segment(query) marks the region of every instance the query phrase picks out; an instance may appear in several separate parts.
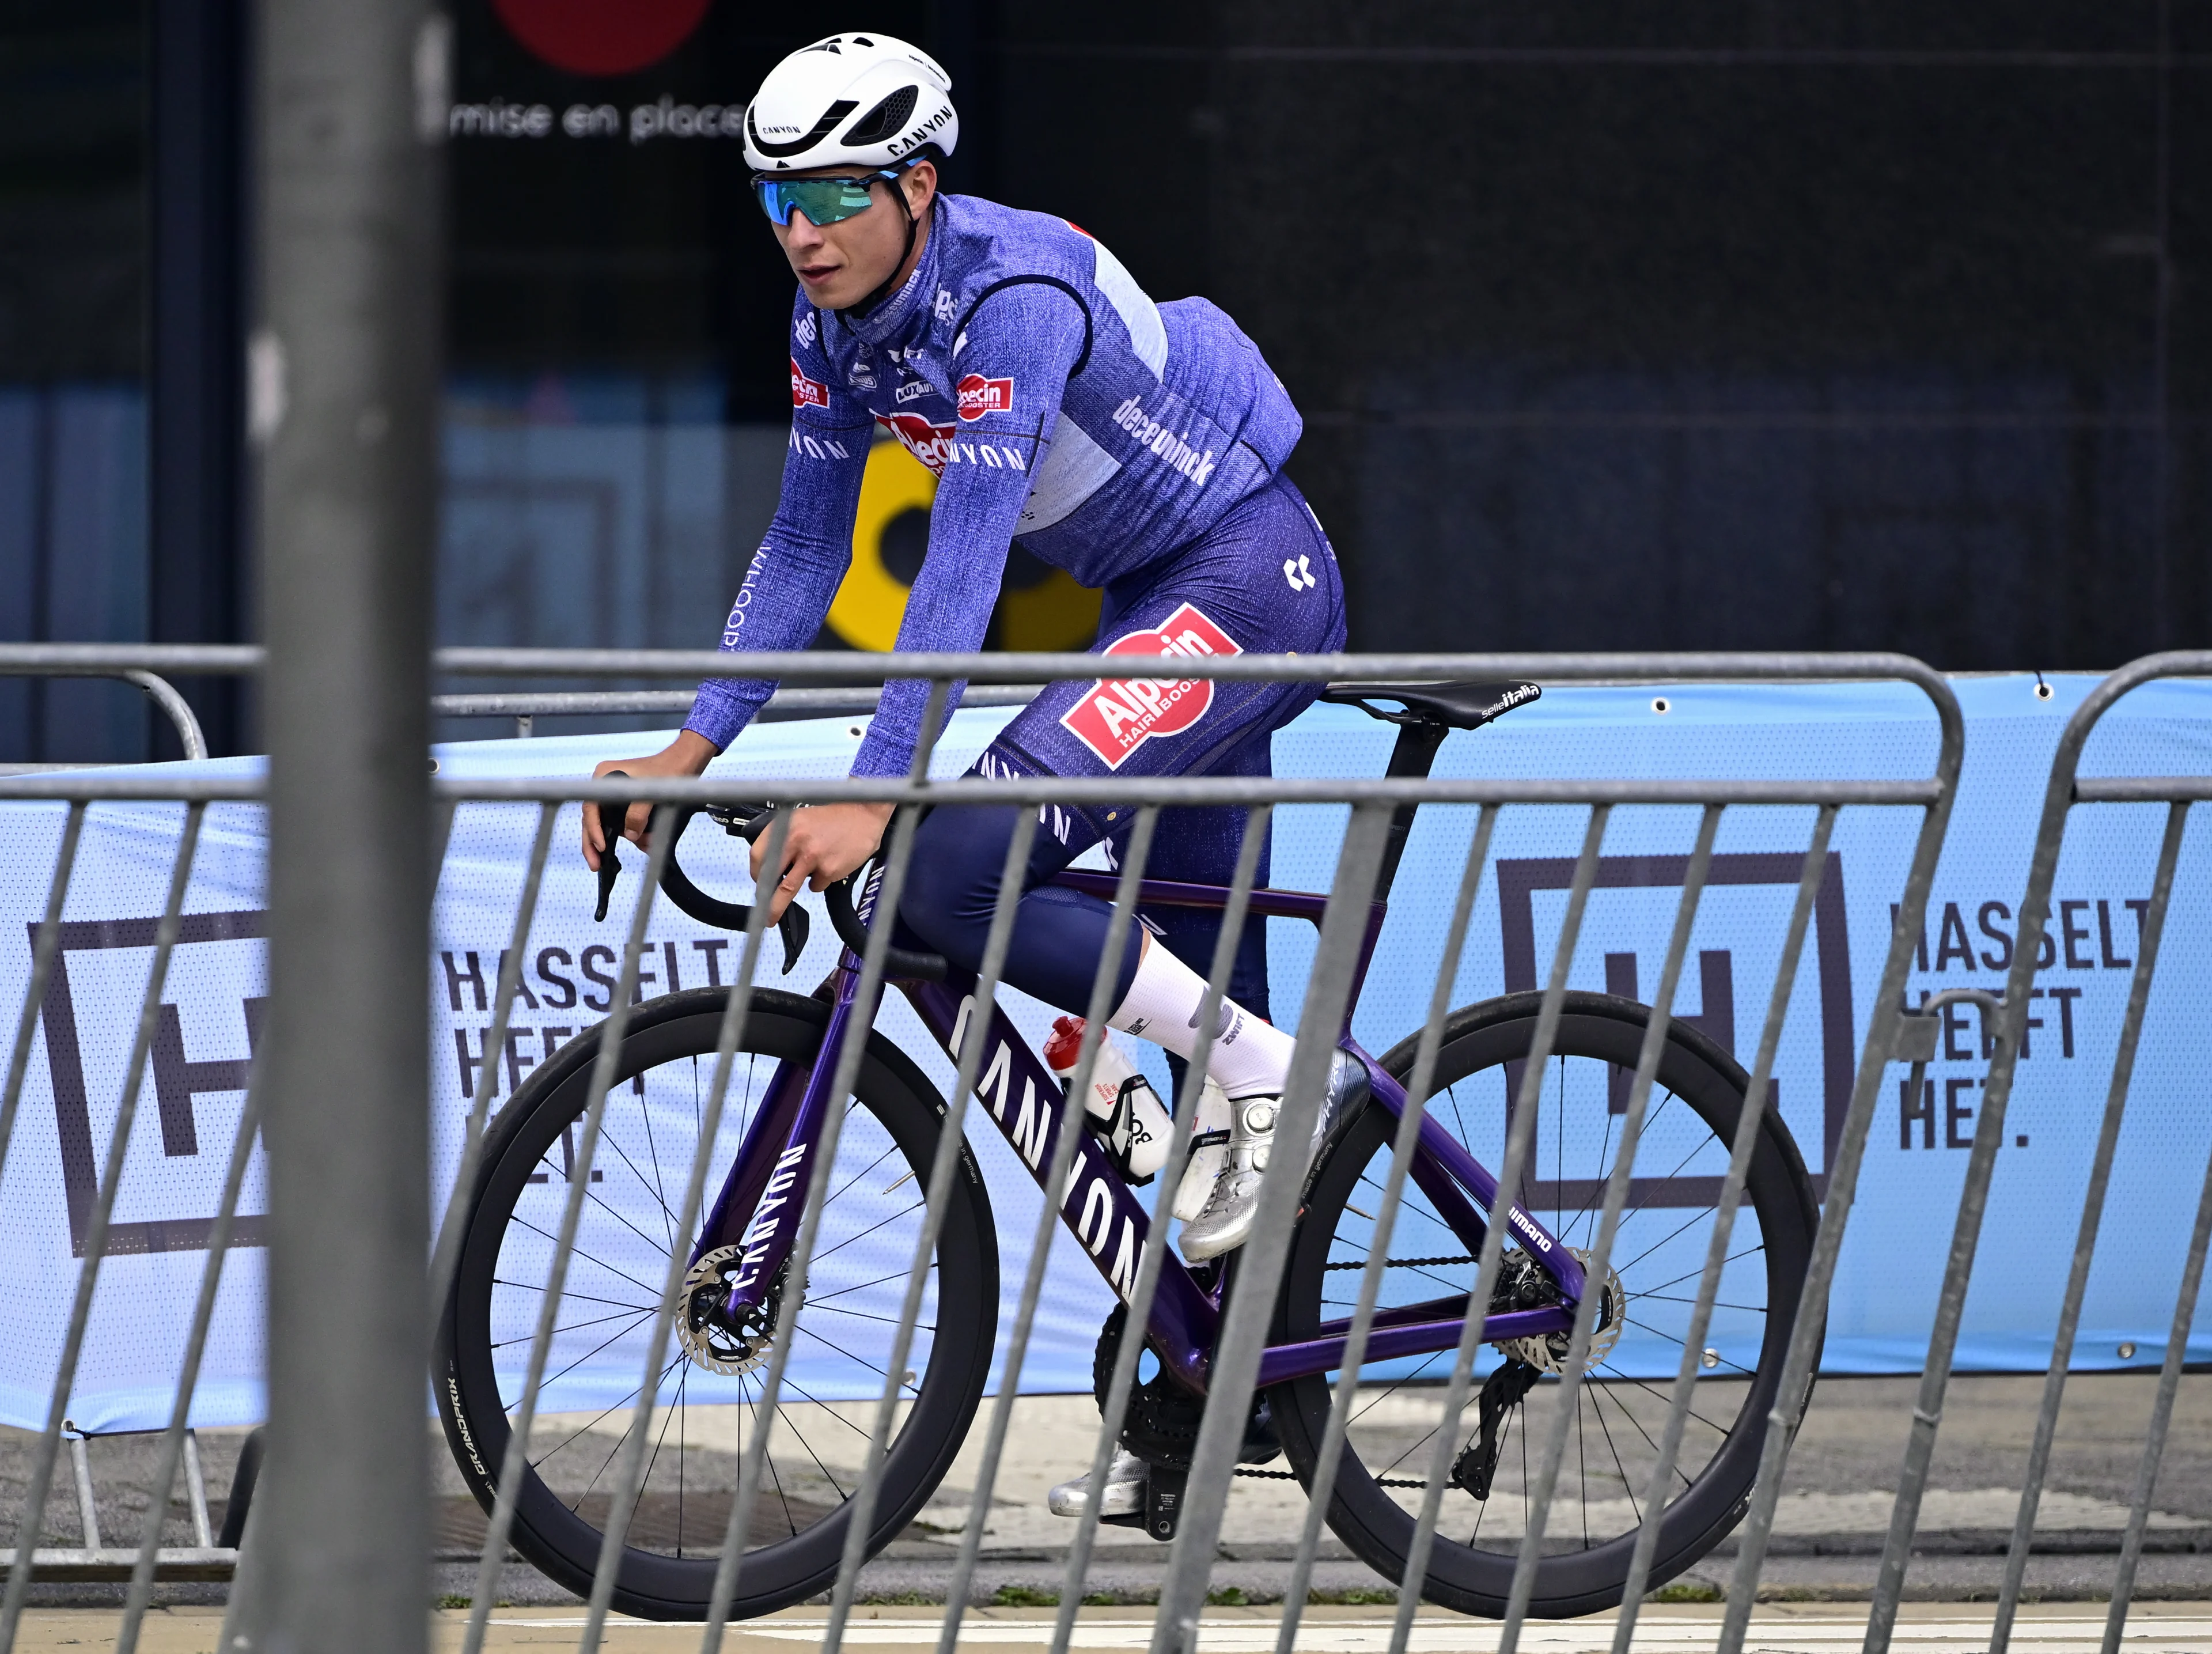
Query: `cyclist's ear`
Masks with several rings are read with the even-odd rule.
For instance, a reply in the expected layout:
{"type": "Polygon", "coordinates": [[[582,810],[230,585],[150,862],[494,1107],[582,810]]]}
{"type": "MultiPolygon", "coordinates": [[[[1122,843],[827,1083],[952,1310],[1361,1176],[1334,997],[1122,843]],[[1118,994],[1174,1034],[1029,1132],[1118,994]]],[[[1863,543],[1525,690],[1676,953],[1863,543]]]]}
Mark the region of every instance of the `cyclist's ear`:
{"type": "Polygon", "coordinates": [[[935,198],[939,180],[933,161],[926,159],[917,162],[901,174],[894,183],[904,199],[910,217],[919,219],[927,215],[935,198]]]}

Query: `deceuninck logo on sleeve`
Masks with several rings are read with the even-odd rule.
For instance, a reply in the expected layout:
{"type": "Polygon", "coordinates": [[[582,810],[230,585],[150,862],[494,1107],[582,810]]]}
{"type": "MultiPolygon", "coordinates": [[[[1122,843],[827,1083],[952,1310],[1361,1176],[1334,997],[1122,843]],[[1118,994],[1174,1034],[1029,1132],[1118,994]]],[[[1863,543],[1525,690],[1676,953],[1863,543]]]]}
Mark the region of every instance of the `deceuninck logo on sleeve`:
{"type": "MultiPolygon", "coordinates": [[[[1194,725],[1209,707],[1215,693],[1212,680],[1188,678],[1100,678],[1060,721],[1114,770],[1146,739],[1182,733],[1194,725]]],[[[1194,657],[1240,654],[1243,651],[1218,623],[1194,605],[1184,603],[1158,628],[1131,632],[1114,641],[1102,652],[1109,656],[1194,657]]]]}

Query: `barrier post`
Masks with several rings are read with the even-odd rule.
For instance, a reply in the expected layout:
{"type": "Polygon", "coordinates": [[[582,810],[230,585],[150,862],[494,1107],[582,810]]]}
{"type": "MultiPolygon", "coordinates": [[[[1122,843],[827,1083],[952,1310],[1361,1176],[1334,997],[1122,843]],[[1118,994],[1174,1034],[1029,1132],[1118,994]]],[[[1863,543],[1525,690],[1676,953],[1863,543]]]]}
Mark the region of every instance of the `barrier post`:
{"type": "Polygon", "coordinates": [[[398,1654],[425,1647],[428,1573],[428,1438],[422,1416],[428,1314],[428,1152],[425,1073],[430,815],[428,784],[429,599],[436,471],[440,220],[436,157],[444,131],[448,25],[422,0],[270,0],[259,8],[262,316],[250,351],[251,434],[260,450],[262,626],[269,644],[263,708],[270,744],[271,1003],[264,1054],[270,1169],[269,1462],[258,1487],[253,1597],[230,1646],[398,1654]]]}

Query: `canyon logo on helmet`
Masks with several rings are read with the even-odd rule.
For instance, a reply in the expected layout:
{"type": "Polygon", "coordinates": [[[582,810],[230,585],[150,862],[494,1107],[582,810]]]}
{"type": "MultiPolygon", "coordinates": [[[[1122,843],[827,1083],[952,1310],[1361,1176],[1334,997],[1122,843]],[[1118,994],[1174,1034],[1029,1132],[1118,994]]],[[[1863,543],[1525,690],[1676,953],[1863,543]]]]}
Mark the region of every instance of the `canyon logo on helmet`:
{"type": "Polygon", "coordinates": [[[745,115],[744,152],[748,165],[758,174],[848,166],[884,167],[910,158],[927,146],[949,156],[957,145],[958,119],[950,98],[950,77],[939,64],[916,47],[887,35],[857,33],[830,36],[787,57],[766,76],[745,115]]]}

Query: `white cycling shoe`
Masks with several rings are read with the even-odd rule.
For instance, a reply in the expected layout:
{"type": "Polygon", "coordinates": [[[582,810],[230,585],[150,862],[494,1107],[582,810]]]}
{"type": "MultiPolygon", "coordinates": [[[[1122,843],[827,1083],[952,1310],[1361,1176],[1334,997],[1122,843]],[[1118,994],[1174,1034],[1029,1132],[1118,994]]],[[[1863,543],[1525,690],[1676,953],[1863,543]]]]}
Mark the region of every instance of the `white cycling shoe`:
{"type": "MultiPolygon", "coordinates": [[[[1280,1098],[1263,1096],[1235,1101],[1226,1159],[1201,1212],[1182,1231],[1179,1244],[1186,1260],[1195,1262],[1210,1260],[1243,1246],[1250,1237],[1264,1175],[1270,1165],[1280,1105],[1280,1098]]],[[[1364,1067],[1340,1050],[1333,1060],[1328,1086],[1313,1133],[1296,1175],[1302,1178],[1310,1173],[1323,1147],[1343,1133],[1368,1099],[1369,1089],[1364,1067]]]]}
{"type": "MultiPolygon", "coordinates": [[[[1109,1468],[1100,1509],[1101,1518],[1140,1514],[1144,1508],[1149,1475],[1147,1462],[1125,1450],[1118,1450],[1109,1468]]],[[[1066,1517],[1080,1517],[1084,1513],[1090,1489],[1090,1475],[1086,1474],[1052,1487],[1048,1496],[1048,1507],[1053,1515],[1066,1517]]]]}

